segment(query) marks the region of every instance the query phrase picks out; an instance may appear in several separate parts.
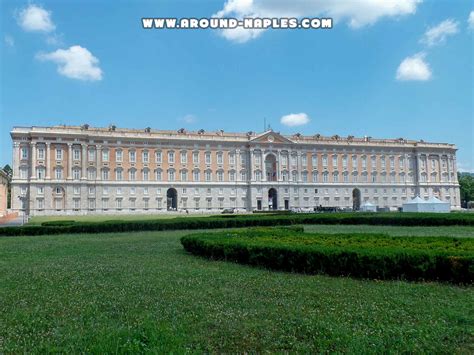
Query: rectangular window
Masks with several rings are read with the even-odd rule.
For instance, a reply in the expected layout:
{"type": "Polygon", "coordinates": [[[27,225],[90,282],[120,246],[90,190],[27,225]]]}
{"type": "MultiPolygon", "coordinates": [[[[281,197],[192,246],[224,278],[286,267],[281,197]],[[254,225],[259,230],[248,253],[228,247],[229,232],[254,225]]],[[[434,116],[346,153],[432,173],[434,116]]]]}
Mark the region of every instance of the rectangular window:
{"type": "Polygon", "coordinates": [[[123,171],[121,169],[117,169],[119,170],[116,170],[116,180],[118,181],[122,181],[123,179],[123,171]]]}
{"type": "Polygon", "coordinates": [[[117,150],[116,153],[116,162],[122,162],[123,158],[123,154],[122,150],[117,150]]]}
{"type": "Polygon", "coordinates": [[[235,163],[235,155],[234,153],[230,153],[229,156],[229,163],[230,165],[234,165],[235,163]]]}
{"type": "Polygon", "coordinates": [[[88,170],[88,179],[91,180],[95,180],[96,178],[96,170],[93,168],[89,169],[88,170]]]}
{"type": "Polygon", "coordinates": [[[384,169],[386,168],[386,159],[385,157],[381,157],[381,168],[384,169]]]}
{"type": "Polygon", "coordinates": [[[73,160],[77,161],[80,160],[80,154],[81,156],[80,150],[81,149],[75,148],[73,151],[73,160]]]}
{"type": "Polygon", "coordinates": [[[156,170],[155,175],[156,175],[156,179],[157,181],[161,181],[162,179],[162,171],[160,170],[156,170]]]}
{"type": "Polygon", "coordinates": [[[186,164],[187,162],[187,153],[185,152],[181,152],[181,164],[186,164]]]}
{"type": "Polygon", "coordinates": [[[143,169],[143,179],[144,181],[148,181],[149,179],[149,172],[146,168],[144,171],[143,169]]]}
{"type": "Polygon", "coordinates": [[[175,174],[174,170],[169,170],[168,173],[168,181],[174,181],[175,179],[175,174]]]}
{"type": "Polygon", "coordinates": [[[129,151],[129,162],[134,163],[136,162],[136,152],[134,151],[129,151]]]}
{"type": "Polygon", "coordinates": [[[102,179],[105,180],[109,180],[109,170],[107,169],[103,169],[102,172],[102,179]]]}
{"type": "Polygon", "coordinates": [[[183,170],[182,172],[181,170],[181,181],[187,181],[187,171],[183,170]]]}
{"type": "Polygon", "coordinates": [[[45,156],[45,152],[44,148],[38,148],[38,153],[37,155],[38,159],[43,160],[45,156]]]}
{"type": "Polygon", "coordinates": [[[217,164],[222,165],[223,163],[223,155],[222,153],[218,153],[217,156],[217,164]]]}
{"type": "Polygon", "coordinates": [[[73,189],[73,194],[76,195],[80,195],[80,187],[78,186],[74,186],[73,189]]]}
{"type": "Polygon", "coordinates": [[[117,209],[122,209],[122,199],[120,198],[121,199],[117,199],[116,202],[117,209]]]}
{"type": "Polygon", "coordinates": [[[327,167],[328,163],[328,159],[327,156],[323,156],[322,159],[322,163],[323,167],[327,167]]]}
{"type": "Polygon", "coordinates": [[[157,151],[155,154],[155,157],[156,163],[161,164],[162,162],[162,153],[161,151],[157,151]]]}
{"type": "Polygon", "coordinates": [[[149,188],[148,187],[144,187],[143,191],[144,195],[148,195],[149,193],[149,188]]]}
{"type": "Polygon", "coordinates": [[[45,169],[43,167],[39,167],[37,170],[37,178],[40,179],[44,179],[45,177],[45,169]]]}
{"type": "Polygon", "coordinates": [[[318,160],[317,155],[312,155],[311,162],[313,167],[316,168],[317,168],[318,162],[318,160]]]}
{"type": "Polygon", "coordinates": [[[148,151],[143,151],[142,155],[142,159],[143,163],[148,163],[149,161],[149,155],[148,151]]]}
{"type": "Polygon", "coordinates": [[[44,199],[38,199],[37,202],[37,208],[41,210],[44,209],[44,199]]]}
{"type": "Polygon", "coordinates": [[[80,169],[77,169],[77,168],[73,170],[73,179],[75,180],[79,180],[80,178],[80,169]]]}
{"type": "Polygon", "coordinates": [[[367,165],[367,159],[366,157],[362,157],[362,168],[365,169],[366,169],[367,165]]]}
{"type": "Polygon", "coordinates": [[[207,182],[211,181],[212,174],[211,171],[206,171],[205,174],[205,179],[207,182]]]}
{"type": "Polygon", "coordinates": [[[129,171],[129,180],[131,181],[135,181],[136,179],[136,170],[133,169],[129,171]]]}
{"type": "Polygon", "coordinates": [[[60,148],[56,148],[56,160],[62,160],[63,158],[63,150],[60,148]]]}
{"type": "Polygon", "coordinates": [[[38,187],[37,190],[37,194],[40,195],[44,195],[44,187],[38,187]]]}
{"type": "Polygon", "coordinates": [[[95,150],[91,149],[88,152],[88,161],[91,162],[95,161],[95,150]]]}
{"type": "Polygon", "coordinates": [[[200,176],[199,171],[194,171],[193,174],[193,179],[194,181],[198,181],[200,180],[200,176]]]}
{"type": "Polygon", "coordinates": [[[56,168],[55,170],[56,174],[55,175],[57,180],[61,180],[63,176],[62,171],[62,169],[60,168],[56,168]]]}
{"type": "Polygon", "coordinates": [[[74,208],[75,210],[79,210],[80,208],[80,199],[74,199],[74,208]]]}
{"type": "Polygon", "coordinates": [[[207,152],[205,154],[205,164],[209,165],[210,163],[211,165],[211,153],[207,152]]]}
{"type": "Polygon", "coordinates": [[[21,159],[27,159],[28,157],[28,148],[26,147],[22,147],[21,150],[21,159]]]}
{"type": "Polygon", "coordinates": [[[342,163],[343,167],[346,168],[347,166],[347,156],[343,156],[342,163]]]}
{"type": "Polygon", "coordinates": [[[193,163],[195,164],[199,164],[199,153],[197,152],[193,152],[193,163]]]}
{"type": "Polygon", "coordinates": [[[169,151],[171,152],[168,152],[168,162],[172,164],[175,162],[175,155],[173,151],[169,151]]]}
{"type": "Polygon", "coordinates": [[[301,157],[302,166],[306,166],[307,164],[307,155],[305,154],[304,153],[301,157]]]}
{"type": "Polygon", "coordinates": [[[109,150],[103,150],[102,153],[102,161],[104,162],[108,162],[109,160],[109,150]]]}
{"type": "Polygon", "coordinates": [[[109,189],[108,191],[108,187],[104,186],[102,189],[103,196],[104,195],[108,195],[109,189]]]}
{"type": "Polygon", "coordinates": [[[332,159],[332,163],[333,167],[337,167],[338,165],[338,158],[335,154],[332,159]]]}

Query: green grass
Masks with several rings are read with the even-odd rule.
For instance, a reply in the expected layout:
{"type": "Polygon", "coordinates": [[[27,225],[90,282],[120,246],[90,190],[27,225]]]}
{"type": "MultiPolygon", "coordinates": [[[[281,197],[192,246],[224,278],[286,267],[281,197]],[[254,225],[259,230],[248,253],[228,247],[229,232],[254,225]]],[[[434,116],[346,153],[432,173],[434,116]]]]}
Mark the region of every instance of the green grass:
{"type": "Polygon", "coordinates": [[[202,217],[211,216],[211,214],[188,214],[184,213],[160,214],[141,214],[119,215],[103,214],[95,215],[73,216],[34,216],[29,220],[28,225],[41,225],[41,223],[53,221],[73,220],[77,222],[102,222],[111,220],[134,221],[152,220],[163,219],[169,219],[179,217],[202,217]]]}
{"type": "Polygon", "coordinates": [[[313,352],[318,351],[372,353],[388,352],[469,353],[474,352],[474,288],[435,283],[380,282],[274,272],[231,263],[211,261],[186,254],[178,241],[186,231],[136,233],[0,238],[0,353],[17,352],[135,352],[204,351],[217,352],[272,351],[313,352]]]}
{"type": "Polygon", "coordinates": [[[469,237],[474,238],[474,227],[456,226],[439,226],[435,227],[425,226],[415,226],[411,227],[401,226],[384,226],[362,225],[305,225],[304,228],[305,232],[312,233],[338,234],[341,233],[381,233],[388,234],[392,236],[437,236],[460,237],[469,237]]]}

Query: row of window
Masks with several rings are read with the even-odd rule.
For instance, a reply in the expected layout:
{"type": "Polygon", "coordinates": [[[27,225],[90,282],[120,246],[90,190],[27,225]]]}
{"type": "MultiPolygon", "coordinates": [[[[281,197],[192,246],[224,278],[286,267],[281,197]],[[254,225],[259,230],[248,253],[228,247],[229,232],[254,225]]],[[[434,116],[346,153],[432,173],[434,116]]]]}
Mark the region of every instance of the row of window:
{"type": "MultiPolygon", "coordinates": [[[[297,166],[297,155],[281,155],[281,160],[282,166],[288,166],[291,159],[291,166],[297,166]]],[[[342,166],[347,168],[349,157],[345,155],[341,157],[337,155],[332,155],[332,167],[338,167],[340,157],[342,160],[342,166]]],[[[128,150],[128,161],[133,163],[137,161],[137,154],[135,150],[128,150]]],[[[150,163],[150,152],[145,149],[142,153],[142,163],[150,163]]],[[[123,162],[123,150],[117,149],[115,152],[115,162],[123,162]]],[[[110,151],[104,148],[101,153],[102,155],[102,161],[106,162],[110,161],[110,151]]],[[[96,160],[96,149],[88,149],[88,160],[92,162],[96,160]]],[[[180,160],[181,164],[187,164],[188,160],[188,155],[186,151],[180,151],[180,160]]],[[[55,148],[55,154],[56,160],[63,160],[63,148],[55,148]]],[[[81,149],[73,148],[73,160],[81,160],[81,149]]],[[[200,152],[192,152],[192,160],[195,165],[200,163],[200,152]]],[[[163,162],[162,151],[155,151],[155,162],[159,164],[163,162]]],[[[167,151],[168,163],[175,163],[175,151],[167,151]]],[[[221,152],[216,152],[216,158],[217,164],[224,164],[224,154],[221,152]]],[[[41,147],[37,149],[37,157],[41,160],[45,158],[45,148],[41,147]]],[[[405,168],[406,160],[403,155],[398,158],[398,165],[401,170],[405,168]]],[[[387,165],[387,160],[385,156],[379,156],[380,168],[385,169],[387,165]]],[[[205,152],[204,155],[206,165],[212,163],[212,156],[211,152],[205,152]]],[[[256,153],[254,157],[256,165],[261,165],[262,159],[261,153],[256,153]]],[[[23,147],[21,151],[22,159],[28,159],[28,147],[23,147]]],[[[322,167],[328,167],[329,157],[326,155],[322,155],[322,167]]],[[[229,155],[229,164],[236,164],[236,154],[232,152],[229,155]]],[[[307,166],[308,160],[308,156],[304,154],[300,156],[302,166],[307,166]]],[[[312,167],[318,166],[318,156],[314,154],[311,157],[312,167]]],[[[395,169],[395,156],[390,156],[388,160],[391,169],[395,169]]],[[[363,168],[367,168],[367,156],[361,156],[361,164],[363,168]]],[[[423,170],[426,166],[426,157],[420,157],[420,165],[423,170]]],[[[352,158],[352,167],[358,166],[358,156],[354,155],[352,158]]],[[[377,156],[371,156],[371,166],[374,167],[377,163],[377,156]]],[[[431,159],[431,168],[436,170],[437,164],[437,159],[431,159]]],[[[441,159],[442,168],[446,168],[448,163],[448,159],[441,159]]],[[[409,168],[414,168],[414,159],[408,158],[409,168]]],[[[245,161],[246,154],[241,154],[241,163],[245,165],[245,161]]],[[[449,166],[452,167],[452,160],[449,160],[449,166]]]]}
{"type": "MultiPolygon", "coordinates": [[[[336,183],[341,182],[380,182],[384,183],[389,181],[394,183],[398,181],[396,173],[388,174],[379,174],[375,172],[370,174],[365,173],[359,174],[354,172],[351,174],[345,172],[340,175],[338,171],[331,174],[324,172],[320,174],[316,171],[311,174],[312,182],[319,183],[322,176],[322,182],[332,182],[336,183]]],[[[289,172],[285,170],[281,174],[282,181],[298,181],[299,176],[301,176],[301,181],[305,183],[309,182],[310,173],[306,171],[301,172],[300,174],[296,171],[289,172]]],[[[149,169],[143,169],[139,178],[136,169],[128,169],[128,181],[147,181],[151,180],[151,173],[149,169]]],[[[400,183],[413,182],[413,175],[401,173],[397,175],[400,183]]],[[[87,169],[87,180],[94,180],[98,177],[95,167],[87,169]]],[[[57,167],[54,171],[54,179],[59,180],[64,179],[63,168],[57,167]]],[[[124,170],[120,168],[115,170],[115,181],[124,181],[124,170]]],[[[204,179],[207,183],[213,181],[214,175],[211,170],[204,171],[204,179]]],[[[101,180],[110,180],[111,176],[109,169],[101,169],[101,180]]],[[[81,177],[81,168],[74,168],[72,171],[72,178],[78,181],[81,177]]],[[[38,167],[36,175],[38,179],[44,179],[46,171],[44,167],[38,167]]],[[[158,169],[154,171],[154,179],[157,181],[163,181],[163,171],[158,169]]],[[[168,169],[168,181],[176,181],[176,171],[173,169],[168,169]]],[[[201,174],[199,170],[194,170],[191,174],[193,181],[201,181],[201,174]]],[[[215,173],[216,181],[221,182],[225,181],[224,176],[224,171],[220,170],[215,173]]],[[[180,170],[180,181],[188,181],[189,175],[187,170],[180,170]]],[[[263,176],[261,170],[256,170],[253,177],[255,181],[262,181],[263,176]]],[[[441,176],[441,182],[448,182],[449,175],[453,181],[454,174],[443,173],[441,176]]],[[[236,172],[232,170],[228,174],[228,181],[236,181],[236,172]]],[[[420,173],[420,182],[428,182],[428,175],[425,173],[420,173]]],[[[28,171],[27,169],[21,169],[20,178],[26,179],[28,171]]],[[[247,177],[246,171],[240,171],[240,177],[241,181],[246,181],[247,177]]],[[[432,173],[430,181],[434,182],[438,181],[438,173],[432,173]]],[[[275,179],[266,177],[273,182],[275,179]]]]}
{"type": "MultiPolygon", "coordinates": [[[[178,193],[182,195],[193,194],[199,196],[203,193],[210,195],[212,194],[212,188],[180,188],[178,193]]],[[[156,188],[142,187],[138,194],[147,196],[154,192],[159,196],[164,195],[164,191],[168,191],[166,188],[156,188]]],[[[241,196],[246,196],[247,192],[247,188],[230,188],[230,196],[235,196],[239,190],[241,196]]],[[[64,195],[64,189],[58,185],[53,191],[56,197],[64,195]]],[[[379,194],[378,188],[370,189],[366,188],[361,191],[365,194],[379,194]]],[[[319,189],[315,188],[313,193],[317,194],[320,193],[325,195],[329,194],[329,188],[319,189]]],[[[406,188],[392,188],[391,192],[395,194],[399,193],[406,194],[406,188]]],[[[101,192],[103,196],[108,196],[112,189],[106,186],[101,188],[101,192]]],[[[41,196],[45,194],[45,188],[39,185],[36,189],[37,196],[41,196]]],[[[80,196],[82,192],[80,186],[73,186],[73,195],[80,196]]],[[[130,196],[137,195],[137,187],[129,187],[127,190],[130,196]]],[[[113,188],[115,194],[119,196],[124,194],[124,189],[120,187],[113,188]]],[[[87,191],[89,195],[95,195],[97,190],[95,186],[89,186],[87,191]]],[[[261,187],[256,188],[257,196],[265,194],[264,193],[268,190],[261,187]]],[[[345,194],[347,195],[351,193],[351,189],[346,188],[341,190],[341,194],[345,194]]],[[[25,195],[27,191],[27,186],[22,186],[20,190],[21,194],[25,195]]],[[[302,191],[306,195],[314,190],[305,187],[302,191]]],[[[387,194],[390,189],[385,188],[380,189],[380,193],[387,194]]],[[[218,192],[219,195],[224,195],[224,189],[219,187],[218,192]]],[[[289,188],[283,188],[283,194],[289,194],[290,190],[289,188]]],[[[428,194],[431,189],[427,188],[423,188],[423,193],[428,194]]],[[[444,188],[444,193],[449,194],[451,188],[444,188]]],[[[340,190],[337,188],[333,190],[335,195],[339,194],[340,190]]],[[[293,193],[298,194],[299,188],[293,188],[293,193]]],[[[409,192],[415,193],[415,188],[409,188],[409,192]]]]}

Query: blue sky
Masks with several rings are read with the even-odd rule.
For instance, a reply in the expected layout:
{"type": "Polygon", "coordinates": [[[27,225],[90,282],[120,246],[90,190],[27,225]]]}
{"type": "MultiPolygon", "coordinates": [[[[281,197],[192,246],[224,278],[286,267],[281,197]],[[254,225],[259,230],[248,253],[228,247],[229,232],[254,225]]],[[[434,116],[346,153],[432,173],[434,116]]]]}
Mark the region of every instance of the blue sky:
{"type": "Polygon", "coordinates": [[[474,14],[468,19],[474,7],[471,1],[432,1],[402,0],[395,2],[351,1],[340,7],[341,2],[319,1],[268,3],[268,0],[194,1],[1,1],[1,28],[0,165],[11,163],[11,143],[9,132],[13,126],[50,125],[60,124],[106,126],[112,123],[120,127],[170,129],[178,128],[235,131],[262,131],[264,117],[274,130],[286,133],[369,136],[381,138],[403,137],[428,141],[455,143],[458,147],[458,167],[474,172],[474,68],[474,14]],[[228,34],[213,30],[143,30],[141,24],[141,17],[210,17],[214,14],[231,17],[254,15],[261,16],[333,17],[335,26],[330,30],[267,30],[254,36],[250,33],[228,34]]]}

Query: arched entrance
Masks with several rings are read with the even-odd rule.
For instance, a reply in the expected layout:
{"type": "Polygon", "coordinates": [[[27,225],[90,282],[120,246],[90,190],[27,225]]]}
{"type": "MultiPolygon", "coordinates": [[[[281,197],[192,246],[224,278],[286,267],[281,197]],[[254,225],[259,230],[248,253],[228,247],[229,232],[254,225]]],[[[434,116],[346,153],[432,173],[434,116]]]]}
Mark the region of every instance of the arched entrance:
{"type": "Polygon", "coordinates": [[[265,168],[266,180],[269,181],[277,181],[277,167],[276,158],[274,154],[268,154],[265,159],[265,168]]]}
{"type": "Polygon", "coordinates": [[[352,192],[353,204],[353,210],[356,211],[360,210],[361,202],[361,193],[359,189],[358,188],[354,188],[352,192]]]}
{"type": "Polygon", "coordinates": [[[268,192],[268,197],[269,209],[272,210],[276,210],[278,209],[278,205],[277,190],[274,188],[270,188],[268,192]]]}
{"type": "Polygon", "coordinates": [[[167,191],[167,210],[177,210],[177,193],[176,189],[172,188],[169,188],[167,191]]]}

